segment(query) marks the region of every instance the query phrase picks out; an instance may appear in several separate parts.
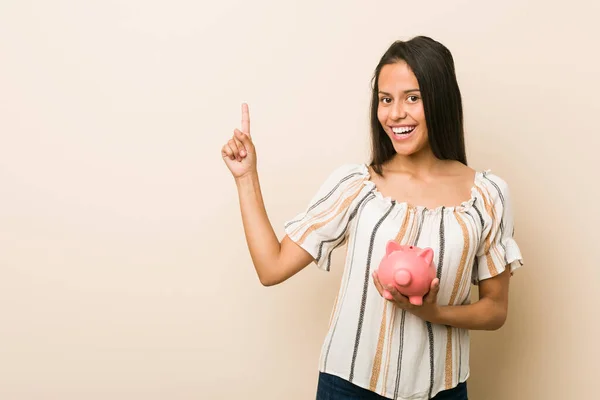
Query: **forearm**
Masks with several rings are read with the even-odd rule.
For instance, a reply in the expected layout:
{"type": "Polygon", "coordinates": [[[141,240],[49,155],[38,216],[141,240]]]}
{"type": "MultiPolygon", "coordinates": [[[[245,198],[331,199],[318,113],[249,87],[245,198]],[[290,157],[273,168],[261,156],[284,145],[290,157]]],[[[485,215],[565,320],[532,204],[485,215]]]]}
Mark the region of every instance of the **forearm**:
{"type": "Polygon", "coordinates": [[[495,330],[500,328],[505,322],[507,313],[505,308],[501,303],[490,298],[483,298],[473,304],[450,306],[435,306],[434,311],[422,316],[422,317],[432,323],[450,326],[472,330],[495,330]]]}
{"type": "Polygon", "coordinates": [[[272,279],[270,275],[275,268],[278,260],[281,248],[280,243],[268,218],[261,191],[257,173],[253,173],[237,179],[236,180],[243,226],[247,243],[252,260],[259,278],[261,282],[265,283],[272,279]]]}

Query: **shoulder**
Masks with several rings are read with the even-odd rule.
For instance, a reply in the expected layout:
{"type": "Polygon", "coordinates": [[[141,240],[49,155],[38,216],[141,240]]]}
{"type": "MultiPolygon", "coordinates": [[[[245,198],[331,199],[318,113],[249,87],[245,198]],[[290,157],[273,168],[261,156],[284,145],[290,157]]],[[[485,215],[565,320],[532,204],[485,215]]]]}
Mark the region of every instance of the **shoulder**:
{"type": "Polygon", "coordinates": [[[463,187],[467,190],[472,189],[474,184],[477,180],[479,174],[477,170],[458,161],[452,160],[448,160],[442,173],[443,178],[447,179],[454,184],[458,186],[463,187]]]}
{"type": "Polygon", "coordinates": [[[490,190],[497,192],[501,194],[505,192],[508,192],[509,188],[508,182],[502,177],[494,173],[490,170],[485,170],[480,173],[481,177],[482,184],[490,190]]]}
{"type": "Polygon", "coordinates": [[[367,166],[363,163],[345,163],[335,167],[329,171],[325,181],[329,183],[334,183],[342,181],[353,181],[367,179],[369,176],[369,171],[367,166]]]}
{"type": "Polygon", "coordinates": [[[331,168],[327,171],[315,174],[316,179],[321,181],[317,185],[318,189],[313,201],[318,198],[331,199],[335,199],[348,194],[354,191],[360,187],[363,187],[362,182],[366,181],[369,175],[366,164],[356,163],[344,163],[331,168]]]}
{"type": "Polygon", "coordinates": [[[506,179],[497,174],[494,173],[490,170],[485,170],[478,173],[479,177],[478,181],[478,185],[480,189],[480,192],[486,202],[490,204],[495,204],[499,206],[506,206],[510,201],[511,194],[510,191],[509,184],[506,179]]]}

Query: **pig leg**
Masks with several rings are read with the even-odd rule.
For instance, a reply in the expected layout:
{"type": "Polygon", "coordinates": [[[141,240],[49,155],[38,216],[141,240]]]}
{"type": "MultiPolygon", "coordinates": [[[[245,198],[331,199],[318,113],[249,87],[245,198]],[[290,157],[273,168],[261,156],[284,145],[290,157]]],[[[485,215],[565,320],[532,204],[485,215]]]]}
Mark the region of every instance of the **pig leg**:
{"type": "Polygon", "coordinates": [[[422,296],[409,296],[409,301],[411,304],[419,306],[423,304],[423,300],[422,296]]]}

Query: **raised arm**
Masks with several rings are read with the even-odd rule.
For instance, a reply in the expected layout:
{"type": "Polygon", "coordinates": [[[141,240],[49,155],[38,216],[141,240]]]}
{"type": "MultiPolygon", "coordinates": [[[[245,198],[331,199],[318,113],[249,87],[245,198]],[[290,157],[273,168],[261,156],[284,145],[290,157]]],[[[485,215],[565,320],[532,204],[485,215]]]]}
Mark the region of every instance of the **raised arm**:
{"type": "Polygon", "coordinates": [[[250,132],[250,123],[249,112],[247,104],[242,104],[242,130],[235,129],[233,137],[222,147],[222,155],[225,163],[234,177],[238,192],[240,208],[245,235],[249,251],[260,282],[267,287],[283,282],[297,273],[312,262],[313,258],[309,253],[286,236],[280,242],[276,235],[266,212],[257,171],[257,161],[256,150],[250,132]]]}

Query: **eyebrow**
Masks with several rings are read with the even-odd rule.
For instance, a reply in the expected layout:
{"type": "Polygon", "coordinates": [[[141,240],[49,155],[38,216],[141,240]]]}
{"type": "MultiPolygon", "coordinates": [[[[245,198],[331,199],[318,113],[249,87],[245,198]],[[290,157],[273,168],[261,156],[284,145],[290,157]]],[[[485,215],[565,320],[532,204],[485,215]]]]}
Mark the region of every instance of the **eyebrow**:
{"type": "MultiPolygon", "coordinates": [[[[407,94],[411,92],[420,92],[420,90],[418,89],[411,89],[403,91],[404,94],[407,94]]],[[[391,94],[386,92],[380,91],[379,90],[379,94],[381,94],[391,96],[391,94]]]]}

